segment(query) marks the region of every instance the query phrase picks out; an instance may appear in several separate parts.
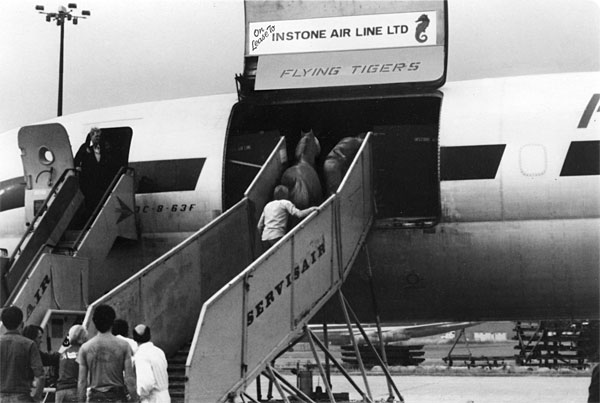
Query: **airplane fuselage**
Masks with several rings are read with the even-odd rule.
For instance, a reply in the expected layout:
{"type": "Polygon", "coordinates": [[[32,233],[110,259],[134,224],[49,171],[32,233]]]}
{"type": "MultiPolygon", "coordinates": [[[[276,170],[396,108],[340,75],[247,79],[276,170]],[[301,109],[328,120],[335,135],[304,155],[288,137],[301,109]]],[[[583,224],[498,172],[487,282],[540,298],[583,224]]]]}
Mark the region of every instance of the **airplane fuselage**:
{"type": "MultiPolygon", "coordinates": [[[[48,120],[65,126],[74,153],[91,127],[132,129],[128,164],[135,169],[138,182],[135,205],[140,241],[116,243],[103,267],[102,281],[90,287],[90,300],[98,297],[170,249],[227,209],[261,164],[261,130],[286,136],[291,145],[297,140],[298,122],[286,121],[286,117],[321,108],[315,122],[329,148],[339,139],[368,129],[381,134],[374,158],[375,201],[378,211],[368,242],[368,257],[361,254],[344,288],[363,320],[372,320],[366,270],[370,265],[383,321],[496,320],[550,318],[589,318],[598,316],[600,216],[598,157],[599,138],[597,105],[590,106],[600,90],[589,84],[598,81],[598,73],[569,74],[490,79],[448,83],[439,91],[422,94],[335,101],[321,98],[309,106],[305,103],[256,107],[240,102],[234,94],[147,103],[85,112],[48,120]],[[412,161],[422,151],[426,162],[412,161]],[[283,117],[272,117],[279,107],[283,117]],[[251,154],[245,161],[236,157],[251,154]],[[240,181],[233,186],[230,177],[240,181]]],[[[25,229],[24,202],[18,202],[23,185],[18,184],[23,172],[16,140],[17,129],[0,135],[1,186],[0,195],[0,246],[11,253],[25,229]]]]}

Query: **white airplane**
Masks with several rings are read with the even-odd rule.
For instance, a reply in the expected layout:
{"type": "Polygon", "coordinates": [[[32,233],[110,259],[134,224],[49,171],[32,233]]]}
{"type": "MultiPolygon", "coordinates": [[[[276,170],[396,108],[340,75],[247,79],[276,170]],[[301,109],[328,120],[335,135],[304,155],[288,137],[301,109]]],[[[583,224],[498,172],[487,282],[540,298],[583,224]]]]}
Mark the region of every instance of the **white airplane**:
{"type": "MultiPolygon", "coordinates": [[[[492,78],[445,83],[445,41],[416,56],[443,63],[426,70],[420,79],[403,84],[379,82],[388,73],[419,69],[422,64],[388,63],[384,52],[380,63],[364,64],[344,59],[353,53],[340,49],[341,66],[314,67],[324,60],[310,52],[307,67],[277,69],[282,60],[292,64],[299,59],[280,54],[279,43],[249,38],[245,74],[239,78],[240,93],[144,103],[76,113],[0,134],[0,246],[11,256],[52,187],[66,170],[73,168],[73,155],[92,127],[99,127],[117,152],[122,164],[135,170],[135,198],[121,197],[113,219],[128,224],[105,257],[90,263],[87,302],[93,301],[179,245],[238,201],[282,135],[292,149],[303,126],[312,125],[326,155],[340,138],[372,131],[375,221],[367,242],[368,256],[360,255],[343,288],[360,318],[371,317],[371,297],[365,267],[371,269],[383,322],[473,321],[563,318],[599,318],[600,172],[600,72],[584,72],[492,78]],[[339,75],[346,65],[357,83],[339,75]],[[250,49],[268,44],[263,53],[250,49]]],[[[189,286],[213,292],[237,274],[224,268],[189,286]]],[[[24,275],[20,272],[13,280],[5,263],[5,299],[24,275]]],[[[304,34],[289,21],[288,34],[274,37],[281,41],[301,39],[304,34]]],[[[248,26],[261,39],[269,29],[269,12],[259,25],[248,26]]],[[[47,280],[37,290],[36,303],[49,287],[47,280]]],[[[232,254],[227,245],[213,245],[220,254],[232,254]]],[[[328,320],[340,318],[334,309],[325,309],[328,320]]],[[[318,40],[322,30],[315,28],[306,34],[318,40]]],[[[342,16],[323,22],[338,27],[342,16]]],[[[168,287],[172,279],[164,278],[163,286],[168,287]]]]}
{"type": "MultiPolygon", "coordinates": [[[[598,145],[598,111],[600,91],[593,88],[599,73],[572,73],[559,75],[528,76],[447,83],[439,93],[385,99],[361,99],[349,101],[319,101],[319,110],[309,103],[256,107],[237,102],[235,95],[219,95],[108,108],[50,119],[66,128],[62,145],[69,152],[83,142],[90,128],[96,126],[122,140],[129,166],[135,169],[139,184],[135,204],[140,241],[116,245],[106,261],[106,283],[90,289],[90,298],[94,299],[173,247],[233,204],[255,173],[277,138],[275,131],[293,138],[299,131],[299,123],[289,116],[310,115],[322,127],[321,143],[331,146],[339,138],[369,129],[388,134],[374,137],[377,157],[375,178],[378,216],[369,244],[386,320],[498,319],[561,317],[597,317],[599,216],[598,145]],[[401,129],[408,135],[393,136],[401,129]]],[[[33,201],[26,207],[25,186],[16,129],[1,135],[0,239],[8,254],[12,254],[33,212],[33,201]]],[[[362,288],[359,276],[348,282],[362,288]]],[[[62,173],[55,169],[54,180],[62,173]]]]}

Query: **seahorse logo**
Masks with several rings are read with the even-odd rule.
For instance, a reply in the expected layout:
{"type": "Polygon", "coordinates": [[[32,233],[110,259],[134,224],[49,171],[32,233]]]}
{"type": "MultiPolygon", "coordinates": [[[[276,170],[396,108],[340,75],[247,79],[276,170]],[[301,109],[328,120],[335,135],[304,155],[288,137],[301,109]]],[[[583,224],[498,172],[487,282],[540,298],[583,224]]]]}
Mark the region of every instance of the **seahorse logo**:
{"type": "Polygon", "coordinates": [[[415,22],[419,23],[416,28],[415,36],[416,40],[420,43],[427,41],[428,37],[425,33],[426,30],[429,25],[430,21],[427,15],[426,14],[422,14],[415,22]]]}

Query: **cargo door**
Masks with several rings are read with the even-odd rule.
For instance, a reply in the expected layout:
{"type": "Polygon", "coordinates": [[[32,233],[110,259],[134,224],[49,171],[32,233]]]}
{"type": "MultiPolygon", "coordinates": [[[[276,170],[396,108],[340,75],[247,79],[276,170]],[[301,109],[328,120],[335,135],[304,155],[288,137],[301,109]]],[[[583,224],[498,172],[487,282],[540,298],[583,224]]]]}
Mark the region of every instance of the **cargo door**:
{"type": "Polygon", "coordinates": [[[24,171],[24,176],[26,184],[25,197],[25,205],[26,223],[31,223],[37,211],[41,207],[53,186],[66,169],[73,169],[73,158],[68,135],[64,127],[57,123],[27,126],[20,129],[18,135],[18,144],[21,151],[21,155],[24,171]]]}
{"type": "Polygon", "coordinates": [[[371,95],[418,89],[436,89],[444,84],[446,77],[447,45],[447,1],[359,1],[337,0],[294,2],[288,1],[246,1],[245,3],[246,29],[244,74],[238,78],[240,97],[311,98],[320,93],[326,93],[330,96],[341,96],[368,89],[371,95]]]}

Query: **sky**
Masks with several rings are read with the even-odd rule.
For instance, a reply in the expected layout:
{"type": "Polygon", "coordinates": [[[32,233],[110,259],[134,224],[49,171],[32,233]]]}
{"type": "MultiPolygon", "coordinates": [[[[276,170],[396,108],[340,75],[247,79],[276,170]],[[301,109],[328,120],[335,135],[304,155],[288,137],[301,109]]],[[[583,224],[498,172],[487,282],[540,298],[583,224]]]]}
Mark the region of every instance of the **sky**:
{"type": "MultiPolygon", "coordinates": [[[[77,10],[90,9],[91,17],[65,27],[65,52],[63,114],[125,104],[232,92],[236,90],[234,76],[242,72],[244,49],[244,0],[79,0],[77,10]]],[[[449,25],[448,81],[512,75],[600,70],[600,0],[448,0],[449,25]]],[[[47,11],[57,10],[58,5],[69,3],[52,0],[2,0],[5,18],[0,26],[0,132],[54,117],[57,110],[59,42],[60,29],[35,11],[35,4],[45,5],[47,11]]]]}

